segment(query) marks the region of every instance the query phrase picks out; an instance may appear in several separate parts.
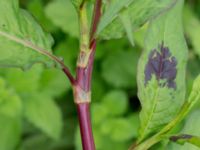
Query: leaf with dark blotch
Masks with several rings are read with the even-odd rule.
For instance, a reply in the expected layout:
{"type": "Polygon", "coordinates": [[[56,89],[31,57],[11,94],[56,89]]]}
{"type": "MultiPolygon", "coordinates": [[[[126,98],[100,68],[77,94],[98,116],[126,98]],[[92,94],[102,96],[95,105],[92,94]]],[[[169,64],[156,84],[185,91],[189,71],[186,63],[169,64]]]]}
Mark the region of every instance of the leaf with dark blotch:
{"type": "Polygon", "coordinates": [[[170,137],[170,141],[175,142],[182,145],[186,143],[186,142],[194,145],[198,147],[200,147],[200,137],[195,136],[186,134],[182,134],[180,135],[172,136],[170,137]]]}
{"type": "Polygon", "coordinates": [[[174,80],[175,80],[177,72],[176,66],[177,64],[176,58],[175,57],[171,55],[169,48],[164,46],[164,44],[161,44],[161,46],[159,46],[159,51],[156,49],[152,50],[149,55],[148,62],[145,68],[145,85],[147,85],[148,81],[152,80],[151,79],[153,74],[154,74],[158,82],[161,87],[166,86],[170,88],[176,89],[176,84],[174,80]],[[161,81],[161,80],[165,82],[164,83],[162,82],[161,81]]]}

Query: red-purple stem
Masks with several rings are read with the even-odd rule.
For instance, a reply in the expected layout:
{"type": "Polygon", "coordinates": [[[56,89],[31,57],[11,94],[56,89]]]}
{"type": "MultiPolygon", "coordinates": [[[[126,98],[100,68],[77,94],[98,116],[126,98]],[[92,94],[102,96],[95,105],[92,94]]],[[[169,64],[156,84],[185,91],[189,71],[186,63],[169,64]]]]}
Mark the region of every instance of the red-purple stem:
{"type": "Polygon", "coordinates": [[[91,84],[93,67],[95,51],[96,49],[96,40],[95,35],[100,18],[101,14],[101,12],[102,0],[96,0],[96,1],[93,13],[93,18],[91,27],[90,32],[90,39],[89,52],[86,52],[81,50],[80,53],[80,57],[83,53],[83,56],[89,54],[89,58],[85,57],[86,61],[87,61],[87,65],[78,65],[76,71],[76,78],[73,77],[70,72],[69,69],[64,67],[63,71],[69,79],[72,85],[73,85],[75,102],[77,107],[78,115],[79,122],[81,135],[83,150],[95,150],[95,145],[92,130],[90,115],[90,102],[91,84]]]}
{"type": "Polygon", "coordinates": [[[72,75],[67,67],[66,67],[62,69],[65,74],[68,78],[71,84],[71,85],[75,85],[76,83],[76,81],[72,75]]]}
{"type": "Polygon", "coordinates": [[[90,103],[81,103],[77,105],[78,116],[79,120],[81,136],[82,142],[83,150],[95,150],[94,138],[93,137],[91,124],[90,117],[90,103]]]}
{"type": "Polygon", "coordinates": [[[90,48],[91,52],[89,58],[87,66],[85,68],[83,67],[79,67],[78,65],[77,70],[77,75],[76,79],[77,83],[85,92],[89,92],[91,88],[92,73],[93,67],[94,58],[96,47],[96,41],[94,40],[91,44],[90,48]]]}

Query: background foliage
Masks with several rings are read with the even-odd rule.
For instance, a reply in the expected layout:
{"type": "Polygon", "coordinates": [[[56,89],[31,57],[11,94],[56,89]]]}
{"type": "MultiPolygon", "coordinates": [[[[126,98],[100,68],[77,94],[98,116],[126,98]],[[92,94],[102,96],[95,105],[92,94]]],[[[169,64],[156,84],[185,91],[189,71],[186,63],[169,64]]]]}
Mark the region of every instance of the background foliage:
{"type": "MultiPolygon", "coordinates": [[[[36,64],[31,70],[24,72],[18,69],[0,69],[0,149],[7,150],[81,150],[79,132],[77,125],[77,118],[71,90],[68,81],[61,71],[54,69],[45,69],[40,65],[36,64]]],[[[133,44],[129,34],[129,40],[125,38],[108,41],[102,41],[98,44],[94,69],[92,90],[92,119],[97,150],[104,150],[109,149],[122,150],[127,149],[138,135],[139,117],[140,105],[137,96],[136,75],[138,58],[144,46],[143,41],[144,34],[147,25],[145,25],[137,30],[134,36],[134,48],[129,41],[133,44]]],[[[54,53],[59,56],[63,56],[66,63],[73,72],[75,70],[76,60],[78,49],[77,17],[72,4],[65,0],[20,0],[21,7],[27,9],[35,17],[45,30],[51,33],[55,40],[53,47],[54,53]]],[[[200,71],[200,7],[200,0],[188,0],[186,2],[183,15],[184,19],[185,36],[189,47],[189,61],[187,69],[187,93],[189,93],[194,79],[200,71]]],[[[183,122],[177,126],[176,131],[200,136],[200,130],[198,126],[192,126],[200,121],[199,114],[200,102],[183,122]]],[[[168,140],[155,146],[153,150],[167,148],[171,149],[190,150],[198,149],[188,143],[185,148],[175,144],[168,144],[168,140]]],[[[120,37],[122,33],[111,36],[120,37]]],[[[105,31],[102,38],[106,33],[105,31]]]]}

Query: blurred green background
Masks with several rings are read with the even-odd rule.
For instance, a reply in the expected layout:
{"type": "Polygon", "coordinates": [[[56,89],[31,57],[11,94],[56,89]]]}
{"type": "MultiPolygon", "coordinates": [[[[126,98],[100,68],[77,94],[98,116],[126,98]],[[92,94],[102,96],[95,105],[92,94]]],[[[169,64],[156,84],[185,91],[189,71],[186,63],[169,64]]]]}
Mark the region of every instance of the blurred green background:
{"type": "MultiPolygon", "coordinates": [[[[31,70],[24,72],[18,69],[0,69],[0,150],[82,150],[81,146],[77,121],[76,109],[73,101],[72,92],[68,80],[61,71],[54,69],[45,69],[39,65],[35,65],[31,70]]],[[[137,95],[136,75],[137,71],[137,62],[143,47],[143,40],[147,24],[135,33],[135,47],[132,47],[126,38],[107,41],[101,41],[98,43],[93,75],[92,92],[92,104],[91,109],[93,128],[97,150],[126,150],[137,137],[138,133],[140,104],[137,95]]],[[[55,40],[53,50],[56,55],[63,57],[65,62],[74,74],[79,43],[78,40],[78,29],[76,12],[71,4],[66,0],[20,0],[21,7],[28,10],[38,21],[44,29],[52,34],[55,40]]],[[[185,34],[189,49],[189,61],[187,71],[187,91],[190,91],[194,79],[200,72],[200,0],[187,0],[185,6],[183,13],[185,34]]],[[[200,128],[198,127],[200,120],[200,102],[182,123],[176,129],[176,131],[185,132],[200,136],[200,128]],[[198,125],[195,128],[194,123],[198,125]]],[[[195,150],[195,148],[188,144],[184,148],[174,144],[168,144],[168,140],[153,147],[152,150],[172,149],[177,150],[195,150]]]]}

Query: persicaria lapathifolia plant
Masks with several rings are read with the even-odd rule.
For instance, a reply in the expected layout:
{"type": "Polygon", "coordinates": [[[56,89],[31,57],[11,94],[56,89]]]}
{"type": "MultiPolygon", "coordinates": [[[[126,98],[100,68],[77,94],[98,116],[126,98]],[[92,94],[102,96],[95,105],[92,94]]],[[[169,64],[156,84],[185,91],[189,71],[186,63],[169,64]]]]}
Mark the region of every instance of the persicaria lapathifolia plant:
{"type": "Polygon", "coordinates": [[[95,150],[95,145],[90,116],[91,90],[91,81],[97,41],[120,38],[126,35],[132,46],[134,46],[134,33],[144,25],[147,30],[145,36],[144,49],[139,60],[137,73],[138,93],[142,108],[140,115],[140,124],[139,137],[130,148],[130,150],[147,150],[159,142],[168,140],[182,144],[187,142],[200,147],[200,138],[186,133],[182,134],[175,134],[172,130],[188,113],[192,107],[200,98],[200,76],[195,80],[190,94],[186,101],[186,94],[185,77],[188,52],[183,32],[182,21],[182,9],[184,4],[184,0],[164,0],[166,1],[155,0],[65,0],[72,2],[78,16],[79,26],[79,54],[77,58],[76,76],[74,77],[63,61],[51,53],[52,41],[52,37],[44,31],[28,12],[20,8],[17,0],[0,0],[0,9],[2,13],[0,15],[0,51],[2,52],[0,58],[0,66],[5,67],[17,67],[25,70],[30,68],[34,63],[41,62],[47,67],[56,67],[64,72],[71,84],[73,90],[74,100],[77,107],[83,150],[95,150]]]}

